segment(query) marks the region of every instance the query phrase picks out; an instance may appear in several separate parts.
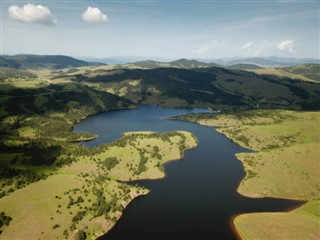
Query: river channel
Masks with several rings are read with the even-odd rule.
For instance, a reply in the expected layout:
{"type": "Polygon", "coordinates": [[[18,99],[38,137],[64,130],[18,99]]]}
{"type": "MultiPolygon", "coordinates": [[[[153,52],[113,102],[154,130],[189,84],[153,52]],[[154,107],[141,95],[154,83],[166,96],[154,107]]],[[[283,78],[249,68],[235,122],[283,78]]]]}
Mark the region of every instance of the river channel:
{"type": "Polygon", "coordinates": [[[197,239],[201,240],[212,239],[238,239],[232,223],[235,216],[242,213],[287,211],[300,205],[299,201],[269,198],[261,198],[257,199],[244,197],[237,192],[237,188],[244,175],[244,171],[240,162],[235,157],[236,153],[248,151],[233,142],[223,135],[217,132],[214,128],[181,121],[166,120],[166,117],[197,112],[204,112],[204,109],[167,109],[151,106],[142,105],[137,109],[122,110],[103,113],[89,117],[75,126],[75,132],[88,131],[99,135],[95,140],[83,143],[88,146],[95,146],[101,143],[109,142],[121,137],[124,132],[133,131],[152,131],[163,132],[175,130],[185,130],[191,132],[199,139],[198,147],[186,151],[183,160],[169,162],[165,166],[166,178],[154,180],[141,180],[136,183],[151,190],[149,194],[135,199],[124,211],[123,215],[111,231],[99,239],[111,239],[128,240],[132,239],[151,240],[176,240],[197,239]]]}

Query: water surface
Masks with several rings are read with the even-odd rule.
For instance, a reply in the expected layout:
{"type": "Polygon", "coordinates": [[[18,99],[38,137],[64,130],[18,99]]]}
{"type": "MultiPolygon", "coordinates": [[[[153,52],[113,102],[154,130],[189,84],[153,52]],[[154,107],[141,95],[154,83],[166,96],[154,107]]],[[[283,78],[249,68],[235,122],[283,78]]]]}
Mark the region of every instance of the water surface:
{"type": "Polygon", "coordinates": [[[235,153],[248,151],[234,143],[211,127],[202,126],[197,124],[179,121],[165,120],[166,117],[195,112],[203,112],[205,109],[166,109],[149,106],[142,106],[138,109],[124,110],[105,113],[90,117],[75,126],[75,131],[89,131],[97,134],[99,138],[83,144],[93,146],[120,138],[125,131],[153,131],[164,132],[174,130],[184,130],[192,132],[199,140],[197,148],[186,151],[183,160],[171,162],[165,165],[166,178],[157,180],[146,180],[138,181],[138,184],[151,190],[150,194],[137,198],[126,208],[122,217],[111,231],[99,239],[117,239],[122,240],[137,239],[146,240],[161,239],[165,240],[190,239],[236,239],[236,235],[233,230],[232,221],[234,216],[242,213],[287,211],[301,204],[297,201],[268,198],[254,199],[241,196],[236,190],[241,180],[244,176],[244,172],[240,162],[235,157],[235,153]]]}

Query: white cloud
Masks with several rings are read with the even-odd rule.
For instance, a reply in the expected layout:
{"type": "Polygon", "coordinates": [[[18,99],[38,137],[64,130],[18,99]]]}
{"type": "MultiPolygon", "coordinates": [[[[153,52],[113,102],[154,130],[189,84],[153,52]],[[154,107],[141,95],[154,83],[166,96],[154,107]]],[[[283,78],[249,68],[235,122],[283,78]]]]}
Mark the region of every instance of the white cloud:
{"type": "Polygon", "coordinates": [[[99,8],[89,7],[88,7],[86,11],[82,14],[82,17],[83,21],[90,23],[98,23],[107,22],[108,20],[108,19],[107,15],[103,14],[99,8]]]}
{"type": "Polygon", "coordinates": [[[289,53],[293,53],[294,52],[293,47],[293,45],[294,41],[292,40],[284,40],[286,41],[279,42],[277,45],[277,49],[282,50],[280,51],[285,51],[289,53]]]}
{"type": "Polygon", "coordinates": [[[254,54],[258,56],[262,54],[265,54],[269,52],[273,49],[274,49],[274,43],[267,40],[265,40],[261,41],[261,42],[257,44],[256,48],[254,50],[254,54]]]}
{"type": "Polygon", "coordinates": [[[239,48],[239,50],[250,50],[253,44],[253,42],[247,42],[249,43],[245,43],[244,45],[239,48]]]}
{"type": "Polygon", "coordinates": [[[200,54],[205,54],[209,52],[214,49],[220,48],[226,45],[226,42],[222,41],[213,40],[211,41],[206,43],[200,46],[195,46],[195,53],[200,54]]]}
{"type": "Polygon", "coordinates": [[[28,3],[21,8],[21,7],[14,5],[10,6],[8,10],[10,18],[11,18],[18,21],[29,23],[38,23],[48,25],[53,25],[56,23],[56,19],[54,17],[51,13],[48,7],[40,5],[35,5],[28,3]]]}
{"type": "Polygon", "coordinates": [[[267,40],[264,40],[256,43],[252,42],[248,42],[236,49],[234,50],[239,50],[241,54],[246,53],[244,54],[249,54],[254,56],[258,56],[262,54],[267,54],[274,49],[275,49],[275,43],[267,40]]]}

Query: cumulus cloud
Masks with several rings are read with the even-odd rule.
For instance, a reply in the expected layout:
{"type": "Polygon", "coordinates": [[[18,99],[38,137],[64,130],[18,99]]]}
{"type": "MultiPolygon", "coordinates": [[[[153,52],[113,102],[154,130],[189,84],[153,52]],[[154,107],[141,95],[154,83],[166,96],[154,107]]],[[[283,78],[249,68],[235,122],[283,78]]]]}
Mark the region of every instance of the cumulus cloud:
{"type": "Polygon", "coordinates": [[[38,23],[48,25],[53,25],[56,23],[56,19],[54,17],[51,13],[48,7],[40,5],[35,5],[28,3],[30,4],[27,4],[22,7],[15,5],[10,6],[8,10],[10,18],[11,18],[18,21],[29,23],[38,23]]]}
{"type": "Polygon", "coordinates": [[[285,51],[289,53],[293,53],[294,52],[293,47],[293,45],[294,41],[292,40],[284,40],[286,41],[279,42],[277,45],[277,49],[282,50],[280,51],[285,51]]]}
{"type": "Polygon", "coordinates": [[[238,48],[238,51],[239,49],[241,53],[246,53],[252,55],[258,56],[262,54],[265,54],[271,51],[275,48],[275,43],[267,40],[262,40],[264,41],[256,42],[248,42],[238,48]]]}
{"type": "Polygon", "coordinates": [[[103,14],[99,8],[92,7],[88,7],[86,11],[82,14],[82,17],[83,21],[90,23],[98,23],[107,22],[108,20],[108,19],[107,15],[103,14]]]}

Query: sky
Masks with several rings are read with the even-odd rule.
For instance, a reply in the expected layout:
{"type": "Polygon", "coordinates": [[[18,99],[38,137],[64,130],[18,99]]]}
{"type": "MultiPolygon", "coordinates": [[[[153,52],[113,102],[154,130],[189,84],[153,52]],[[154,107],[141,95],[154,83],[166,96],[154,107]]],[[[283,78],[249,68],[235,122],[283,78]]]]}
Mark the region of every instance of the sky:
{"type": "Polygon", "coordinates": [[[174,0],[159,0],[155,1],[143,0],[103,0],[95,1],[73,0],[28,1],[1,0],[1,42],[0,46],[1,54],[28,54],[67,55],[75,57],[90,57],[101,58],[133,56],[138,56],[151,59],[160,58],[176,59],[181,58],[193,58],[200,59],[213,58],[252,57],[271,56],[305,58],[320,58],[320,25],[320,0],[303,0],[299,1],[287,0],[208,0],[204,1],[174,0]]]}

